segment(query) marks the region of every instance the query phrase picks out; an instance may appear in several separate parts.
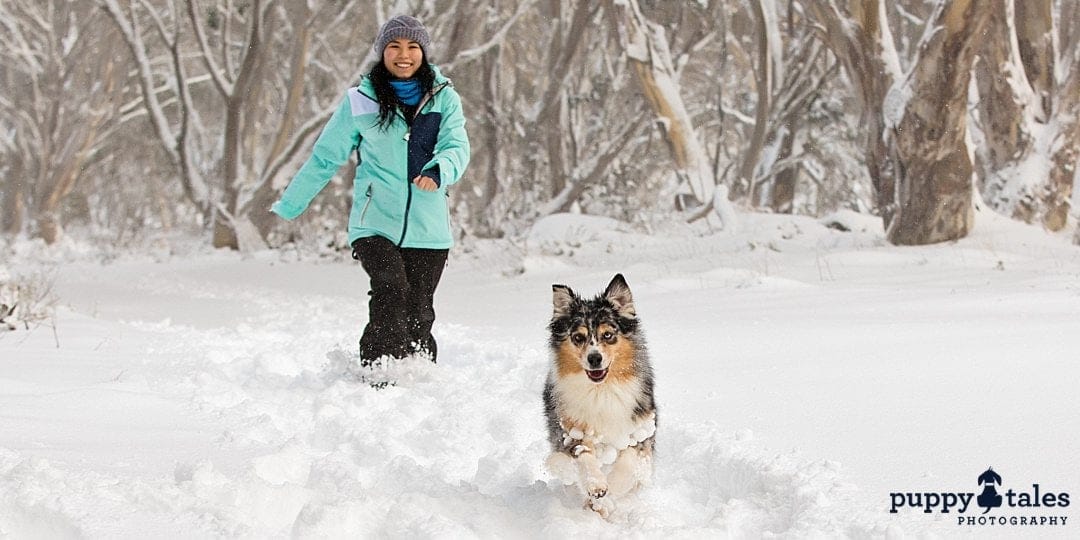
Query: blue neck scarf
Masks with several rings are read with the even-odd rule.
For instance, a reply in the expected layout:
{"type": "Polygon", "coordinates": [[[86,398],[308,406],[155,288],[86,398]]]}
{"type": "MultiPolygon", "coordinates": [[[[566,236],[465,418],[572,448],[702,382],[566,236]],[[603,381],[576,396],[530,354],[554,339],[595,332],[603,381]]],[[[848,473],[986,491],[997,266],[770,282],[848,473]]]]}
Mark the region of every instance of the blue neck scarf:
{"type": "Polygon", "coordinates": [[[420,84],[417,79],[408,79],[406,80],[392,80],[390,82],[398,98],[405,104],[410,106],[414,106],[418,104],[422,94],[420,84]]]}

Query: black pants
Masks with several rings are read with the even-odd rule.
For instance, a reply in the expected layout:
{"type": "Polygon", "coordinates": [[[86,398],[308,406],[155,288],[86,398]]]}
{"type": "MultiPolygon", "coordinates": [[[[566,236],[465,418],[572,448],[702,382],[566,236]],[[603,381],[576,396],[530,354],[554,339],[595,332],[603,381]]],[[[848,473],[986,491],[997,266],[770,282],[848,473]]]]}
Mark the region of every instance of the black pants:
{"type": "Polygon", "coordinates": [[[401,248],[383,237],[375,236],[356,240],[353,244],[353,257],[359,261],[370,278],[369,321],[360,340],[361,364],[366,366],[385,356],[400,358],[416,353],[429,355],[432,362],[436,360],[437,346],[431,331],[435,317],[433,297],[447,260],[448,249],[401,248]]]}

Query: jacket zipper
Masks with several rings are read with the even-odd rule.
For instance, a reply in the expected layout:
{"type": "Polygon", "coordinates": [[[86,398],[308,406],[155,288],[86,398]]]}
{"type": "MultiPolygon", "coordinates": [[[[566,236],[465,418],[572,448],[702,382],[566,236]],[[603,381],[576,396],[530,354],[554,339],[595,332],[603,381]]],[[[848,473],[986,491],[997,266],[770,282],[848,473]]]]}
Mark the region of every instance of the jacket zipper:
{"type": "MultiPolygon", "coordinates": [[[[402,247],[405,239],[408,228],[409,212],[410,214],[414,186],[410,178],[406,178],[408,189],[402,231],[397,247],[402,247]]],[[[413,121],[418,116],[423,108],[435,95],[450,83],[445,82],[432,88],[429,92],[425,94],[419,103],[413,115],[413,121]]],[[[411,134],[412,122],[407,122],[407,130],[403,137],[406,142],[408,153],[408,146],[411,134]]]]}
{"type": "Polygon", "coordinates": [[[410,180],[408,183],[408,190],[401,237],[396,247],[402,247],[407,232],[409,215],[413,193],[413,185],[410,180]]]}
{"type": "MultiPolygon", "coordinates": [[[[451,83],[445,82],[432,88],[429,92],[424,95],[418,104],[413,116],[413,121],[418,116],[420,112],[430,99],[451,83]]],[[[410,141],[412,122],[407,122],[407,130],[403,137],[404,141],[410,141]]]]}
{"type": "Polygon", "coordinates": [[[364,221],[366,214],[371,203],[372,193],[372,187],[373,186],[369,185],[366,191],[367,200],[362,210],[360,218],[360,224],[362,225],[364,221]]]}
{"type": "Polygon", "coordinates": [[[445,193],[446,219],[448,230],[452,230],[452,226],[450,220],[450,209],[449,200],[450,194],[448,190],[445,193]]]}

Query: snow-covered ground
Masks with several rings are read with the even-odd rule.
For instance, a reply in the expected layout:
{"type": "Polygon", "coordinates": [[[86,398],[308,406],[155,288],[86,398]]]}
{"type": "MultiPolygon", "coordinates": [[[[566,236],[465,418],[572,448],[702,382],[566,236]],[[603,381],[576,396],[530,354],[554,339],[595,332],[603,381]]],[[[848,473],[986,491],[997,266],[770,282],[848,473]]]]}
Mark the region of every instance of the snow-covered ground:
{"type": "Polygon", "coordinates": [[[1061,237],[982,214],[972,237],[945,245],[901,248],[885,245],[877,219],[839,215],[851,233],[825,228],[822,221],[786,216],[745,215],[738,235],[696,234],[672,225],[646,234],[610,220],[557,215],[537,223],[525,248],[483,241],[454,252],[436,300],[440,363],[404,368],[398,386],[377,391],[355,379],[349,365],[367,314],[366,276],[352,260],[303,259],[293,251],[259,253],[127,254],[105,263],[72,246],[50,251],[24,241],[3,257],[9,272],[54,266],[60,307],[53,322],[0,335],[0,538],[357,537],[369,538],[766,537],[1080,536],[1080,513],[1070,507],[998,508],[986,516],[1065,516],[1065,526],[957,525],[957,512],[889,511],[892,492],[982,492],[975,479],[990,466],[1002,476],[1004,490],[1080,494],[1080,391],[1080,250],[1061,237]],[[539,396],[547,367],[546,334],[553,282],[589,295],[599,292],[620,271],[632,288],[656,369],[660,423],[655,482],[620,505],[608,522],[581,507],[581,497],[542,470],[547,448],[539,396]]]}

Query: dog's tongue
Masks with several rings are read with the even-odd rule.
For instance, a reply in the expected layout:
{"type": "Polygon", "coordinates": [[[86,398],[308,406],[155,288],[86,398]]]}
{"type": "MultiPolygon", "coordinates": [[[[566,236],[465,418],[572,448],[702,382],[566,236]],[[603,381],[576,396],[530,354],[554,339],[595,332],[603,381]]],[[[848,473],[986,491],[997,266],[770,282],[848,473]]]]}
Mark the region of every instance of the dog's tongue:
{"type": "Polygon", "coordinates": [[[586,370],[587,376],[593,381],[599,382],[603,380],[606,376],[608,369],[602,370],[586,370]]]}

